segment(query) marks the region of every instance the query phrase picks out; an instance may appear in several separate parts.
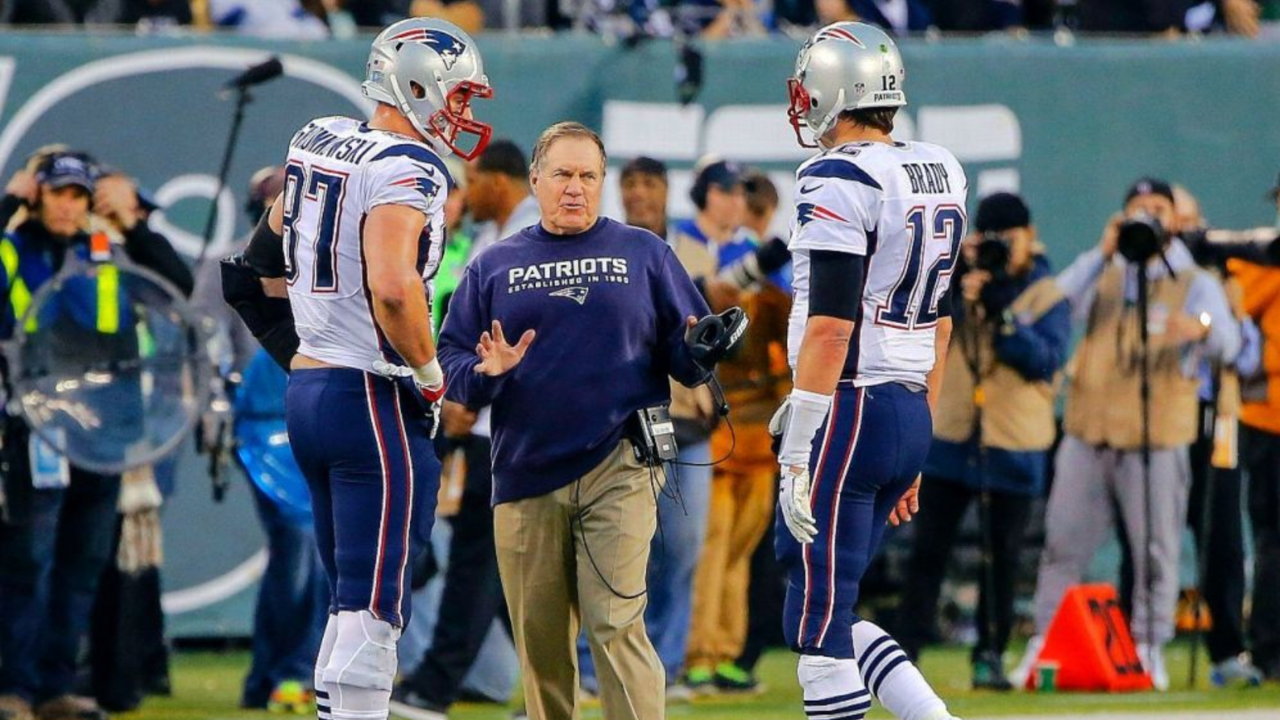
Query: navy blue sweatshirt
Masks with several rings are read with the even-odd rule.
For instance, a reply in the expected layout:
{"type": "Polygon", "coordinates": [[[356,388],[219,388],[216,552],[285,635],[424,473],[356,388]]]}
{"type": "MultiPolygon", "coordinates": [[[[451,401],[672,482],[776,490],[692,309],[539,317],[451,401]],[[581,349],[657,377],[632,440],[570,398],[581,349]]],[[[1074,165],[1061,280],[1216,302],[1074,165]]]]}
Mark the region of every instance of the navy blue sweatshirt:
{"type": "Polygon", "coordinates": [[[603,218],[582,234],[560,236],[535,225],[482,252],[470,262],[451,300],[439,340],[439,357],[448,381],[447,398],[474,407],[492,404],[493,504],[543,495],[568,484],[601,463],[616,447],[632,414],[641,408],[669,401],[669,376],[690,387],[706,381],[708,376],[692,360],[683,341],[686,317],[707,315],[709,309],[670,248],[654,234],[603,218]],[[514,344],[526,330],[535,329],[536,337],[519,366],[495,379],[473,372],[479,361],[474,348],[493,320],[500,321],[507,340],[514,344]]]}

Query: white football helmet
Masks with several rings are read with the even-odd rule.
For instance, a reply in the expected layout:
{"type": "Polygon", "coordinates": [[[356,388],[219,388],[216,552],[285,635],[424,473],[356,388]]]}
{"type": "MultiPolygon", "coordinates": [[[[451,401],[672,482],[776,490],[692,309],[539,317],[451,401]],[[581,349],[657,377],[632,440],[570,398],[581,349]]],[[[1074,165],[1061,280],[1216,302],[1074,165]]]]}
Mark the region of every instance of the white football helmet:
{"type": "Polygon", "coordinates": [[[493,92],[484,73],[482,60],[475,42],[458,27],[444,20],[425,18],[412,18],[395,23],[383,30],[373,42],[361,90],[367,98],[398,108],[441,155],[454,153],[468,161],[481,153],[491,137],[492,126],[467,117],[472,98],[492,98],[493,92]],[[468,148],[458,143],[462,135],[475,135],[475,143],[468,148]]]}
{"type": "Polygon", "coordinates": [[[846,110],[906,106],[904,89],[905,71],[901,56],[893,40],[879,28],[860,22],[837,22],[820,29],[804,45],[798,54],[794,75],[788,81],[790,104],[788,114],[800,145],[804,147],[818,147],[817,142],[834,124],[840,113],[846,110]],[[806,142],[801,131],[802,124],[811,130],[814,142],[806,142]]]}

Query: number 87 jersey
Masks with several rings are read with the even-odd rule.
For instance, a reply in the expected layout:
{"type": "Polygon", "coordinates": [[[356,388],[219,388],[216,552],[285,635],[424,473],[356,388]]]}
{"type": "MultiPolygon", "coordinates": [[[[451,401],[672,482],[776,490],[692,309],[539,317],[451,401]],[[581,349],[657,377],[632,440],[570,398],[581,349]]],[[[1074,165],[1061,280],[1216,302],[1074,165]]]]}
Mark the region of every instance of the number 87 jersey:
{"type": "Polygon", "coordinates": [[[939,316],[948,316],[951,275],[965,231],[967,181],[962,168],[948,150],[932,144],[914,142],[893,144],[865,142],[841,145],[804,162],[796,173],[795,209],[789,246],[793,254],[795,295],[789,324],[788,353],[791,366],[795,368],[808,317],[809,250],[846,252],[863,257],[864,288],[849,288],[861,297],[852,338],[841,378],[860,386],[897,382],[924,388],[935,360],[934,338],[939,316]]]}
{"type": "Polygon", "coordinates": [[[415,270],[421,274],[430,303],[430,285],[442,256],[445,230],[443,209],[451,181],[441,158],[427,145],[407,137],[375,129],[348,117],[331,117],[314,120],[296,134],[290,144],[283,197],[283,239],[289,296],[303,355],[338,366],[370,371],[375,360],[403,363],[377,326],[364,266],[369,255],[383,251],[376,237],[364,237],[365,217],[377,206],[387,204],[410,206],[426,215],[426,223],[419,239],[415,270]]]}

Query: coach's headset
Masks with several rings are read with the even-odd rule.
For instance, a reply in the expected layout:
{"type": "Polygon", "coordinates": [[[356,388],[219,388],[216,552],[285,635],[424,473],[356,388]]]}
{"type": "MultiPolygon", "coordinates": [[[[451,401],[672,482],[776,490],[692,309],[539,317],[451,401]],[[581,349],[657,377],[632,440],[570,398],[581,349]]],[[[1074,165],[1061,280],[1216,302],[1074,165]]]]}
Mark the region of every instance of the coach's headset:
{"type": "Polygon", "coordinates": [[[729,409],[723,390],[712,374],[716,365],[734,350],[744,335],[749,324],[748,316],[742,308],[736,306],[717,314],[706,315],[686,331],[684,339],[693,360],[697,365],[710,375],[709,380],[717,406],[718,413],[722,416],[727,416],[729,409]]]}

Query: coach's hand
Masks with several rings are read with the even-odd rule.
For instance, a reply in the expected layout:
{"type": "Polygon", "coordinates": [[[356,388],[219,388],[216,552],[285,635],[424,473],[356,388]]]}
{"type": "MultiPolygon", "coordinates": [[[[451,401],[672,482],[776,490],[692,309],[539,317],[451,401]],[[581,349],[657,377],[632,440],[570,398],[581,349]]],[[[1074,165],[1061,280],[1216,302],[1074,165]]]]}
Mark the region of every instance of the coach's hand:
{"type": "Polygon", "coordinates": [[[474,372],[493,377],[503,375],[520,363],[536,335],[535,331],[531,329],[526,331],[514,346],[507,342],[499,321],[495,320],[492,324],[492,331],[482,333],[479,343],[476,347],[476,353],[481,362],[474,367],[474,372]]]}
{"type": "Polygon", "coordinates": [[[917,476],[916,480],[900,499],[895,507],[891,511],[888,517],[889,523],[895,527],[905,522],[910,522],[919,510],[919,493],[921,482],[921,477],[917,476]]]}
{"type": "Polygon", "coordinates": [[[812,513],[810,501],[811,479],[807,467],[793,466],[783,466],[781,472],[781,480],[779,488],[779,503],[785,523],[795,539],[802,544],[812,543],[817,531],[817,525],[812,513]]]}

